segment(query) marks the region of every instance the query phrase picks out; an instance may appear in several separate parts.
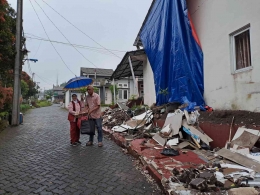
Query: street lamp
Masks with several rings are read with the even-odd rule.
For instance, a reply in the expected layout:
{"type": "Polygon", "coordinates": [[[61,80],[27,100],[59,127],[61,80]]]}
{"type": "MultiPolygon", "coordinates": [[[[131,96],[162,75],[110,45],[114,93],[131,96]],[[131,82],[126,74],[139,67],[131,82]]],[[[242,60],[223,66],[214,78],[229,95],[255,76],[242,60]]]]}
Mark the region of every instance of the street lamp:
{"type": "Polygon", "coordinates": [[[24,59],[24,63],[26,60],[33,61],[35,63],[39,60],[37,59],[24,59]]]}

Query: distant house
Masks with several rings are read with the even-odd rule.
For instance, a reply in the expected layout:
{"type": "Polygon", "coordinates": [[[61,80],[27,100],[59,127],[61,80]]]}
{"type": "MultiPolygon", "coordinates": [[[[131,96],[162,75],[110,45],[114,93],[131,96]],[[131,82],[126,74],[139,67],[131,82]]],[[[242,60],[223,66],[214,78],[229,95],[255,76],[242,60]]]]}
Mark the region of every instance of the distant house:
{"type": "Polygon", "coordinates": [[[109,88],[110,84],[110,82],[109,80],[111,76],[113,73],[113,69],[106,69],[81,67],[80,72],[80,76],[84,76],[93,79],[93,86],[97,88],[98,88],[98,92],[97,92],[100,96],[102,104],[111,104],[112,100],[112,95],[109,88]]]}
{"type": "Polygon", "coordinates": [[[124,78],[128,78],[133,84],[134,86],[134,82],[132,78],[133,74],[134,74],[136,84],[136,88],[135,90],[133,86],[132,94],[144,98],[144,104],[151,106],[156,101],[155,98],[155,90],[153,77],[153,73],[149,63],[149,61],[143,49],[138,50],[126,52],[126,53],[119,65],[118,65],[111,78],[116,80],[116,82],[124,78]],[[132,68],[132,70],[129,62],[129,58],[131,60],[132,68]]]}
{"type": "MultiPolygon", "coordinates": [[[[111,81],[112,80],[114,79],[116,83],[120,83],[123,81],[128,81],[130,87],[128,93],[129,94],[128,99],[131,99],[133,95],[135,98],[142,97],[143,97],[144,93],[143,76],[143,65],[145,62],[147,58],[145,54],[144,50],[138,50],[136,51],[132,51],[126,52],[126,53],[119,64],[111,77],[111,81]],[[128,63],[130,59],[131,63],[128,63]]],[[[121,86],[121,90],[120,87],[121,85],[118,84],[119,89],[119,103],[122,96],[120,96],[122,92],[122,95],[126,96],[126,92],[121,86]]]]}
{"type": "MultiPolygon", "coordinates": [[[[84,76],[93,79],[93,86],[97,88],[98,88],[98,94],[100,95],[101,101],[104,104],[111,104],[113,100],[112,99],[112,93],[110,89],[111,83],[112,85],[111,77],[114,72],[113,69],[90,68],[89,68],[81,67],[80,74],[80,76],[84,76]]],[[[117,101],[120,102],[126,102],[134,93],[134,83],[132,79],[123,77],[118,80],[114,81],[117,86],[118,90],[117,101]]]]}
{"type": "Polygon", "coordinates": [[[62,102],[64,101],[65,95],[65,90],[64,92],[63,87],[57,86],[53,86],[53,102],[57,103],[62,102]]]}

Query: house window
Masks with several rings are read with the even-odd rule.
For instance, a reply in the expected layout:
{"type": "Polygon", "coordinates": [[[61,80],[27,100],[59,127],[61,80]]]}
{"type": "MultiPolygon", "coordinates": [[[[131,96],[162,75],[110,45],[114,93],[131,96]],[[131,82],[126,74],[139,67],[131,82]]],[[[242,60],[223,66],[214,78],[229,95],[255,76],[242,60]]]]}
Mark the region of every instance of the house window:
{"type": "Polygon", "coordinates": [[[230,35],[231,41],[231,42],[232,64],[234,73],[246,70],[252,66],[251,61],[251,56],[250,37],[250,25],[246,25],[246,26],[236,31],[230,35]]]}
{"type": "Polygon", "coordinates": [[[126,83],[118,83],[118,88],[128,88],[128,84],[126,83]]]}
{"type": "Polygon", "coordinates": [[[120,99],[127,100],[128,98],[128,90],[124,89],[120,89],[119,91],[118,89],[118,98],[120,99]]]}
{"type": "Polygon", "coordinates": [[[107,91],[105,94],[105,99],[107,102],[107,91]]]}
{"type": "Polygon", "coordinates": [[[93,86],[100,86],[100,82],[95,82],[94,81],[93,86]]]}

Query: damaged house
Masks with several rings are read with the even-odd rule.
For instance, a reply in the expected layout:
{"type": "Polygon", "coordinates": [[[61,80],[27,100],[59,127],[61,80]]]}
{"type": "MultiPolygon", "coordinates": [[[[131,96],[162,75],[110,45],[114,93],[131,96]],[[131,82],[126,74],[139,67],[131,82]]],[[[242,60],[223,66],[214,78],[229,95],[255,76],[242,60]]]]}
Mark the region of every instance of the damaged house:
{"type": "MultiPolygon", "coordinates": [[[[260,4],[256,1],[230,0],[209,1],[199,0],[187,0],[188,15],[190,27],[184,28],[178,28],[178,24],[186,21],[178,21],[172,16],[167,15],[167,13],[153,13],[154,5],[157,0],[154,0],[143,23],[134,43],[138,49],[143,48],[148,56],[147,60],[143,63],[144,93],[144,104],[151,105],[156,102],[160,104],[163,92],[168,92],[168,97],[164,102],[181,101],[179,96],[186,95],[191,101],[195,101],[198,105],[203,103],[203,97],[206,104],[211,106],[215,109],[222,110],[243,110],[259,112],[260,108],[259,100],[260,98],[259,77],[260,69],[257,65],[259,59],[258,55],[259,42],[257,34],[259,30],[258,20],[256,16],[260,9],[260,4]],[[186,56],[191,63],[189,67],[184,68],[186,56]],[[161,81],[172,76],[172,80],[166,84],[161,81]],[[163,79],[157,80],[160,73],[163,79]],[[175,64],[180,62],[184,63],[179,66],[175,64]],[[191,75],[187,74],[191,69],[191,75]],[[167,22],[163,23],[168,16],[167,22]],[[201,59],[197,58],[199,54],[201,59]],[[159,19],[155,18],[160,15],[159,19]]],[[[162,0],[162,6],[170,6],[162,0]]]]}
{"type": "Polygon", "coordinates": [[[210,1],[198,0],[187,0],[188,8],[202,46],[204,57],[204,72],[205,88],[204,97],[207,104],[217,109],[246,110],[256,112],[260,112],[260,77],[258,76],[260,73],[260,60],[259,56],[260,44],[260,39],[258,34],[260,29],[258,18],[259,18],[260,5],[258,1],[250,0],[245,1],[241,0],[214,0],[210,1]]]}
{"type": "MultiPolygon", "coordinates": [[[[204,102],[217,109],[239,109],[257,111],[259,103],[256,73],[259,69],[252,66],[257,60],[256,52],[257,46],[256,35],[251,30],[257,30],[256,19],[252,17],[260,10],[257,4],[250,0],[252,4],[241,1],[225,0],[202,1],[198,0],[154,0],[143,23],[135,41],[136,51],[128,52],[113,74],[111,79],[118,79],[123,76],[143,77],[144,97],[144,103],[150,105],[156,102],[157,106],[149,108],[145,107],[143,113],[130,115],[122,107],[105,111],[103,123],[104,131],[117,143],[125,147],[127,151],[138,157],[145,170],[163,186],[168,194],[247,194],[257,195],[260,191],[260,138],[259,125],[254,124],[248,125],[241,121],[234,122],[234,115],[228,124],[206,123],[200,120],[201,114],[197,110],[203,110],[204,102]],[[183,103],[172,112],[163,106],[170,102],[183,103]],[[163,114],[167,118],[160,118],[163,114]],[[248,9],[248,15],[244,15],[248,9]],[[242,92],[242,86],[246,86],[242,92]],[[196,26],[198,33],[194,30],[196,26]]],[[[212,108],[204,112],[211,114],[215,113],[212,108]]],[[[219,118],[228,118],[225,114],[219,118]]]]}

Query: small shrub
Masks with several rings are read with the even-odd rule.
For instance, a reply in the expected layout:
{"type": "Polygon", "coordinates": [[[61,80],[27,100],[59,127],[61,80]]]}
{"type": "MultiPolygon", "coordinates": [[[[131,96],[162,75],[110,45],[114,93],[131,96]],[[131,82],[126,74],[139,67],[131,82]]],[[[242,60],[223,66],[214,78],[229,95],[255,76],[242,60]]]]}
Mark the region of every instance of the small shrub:
{"type": "Polygon", "coordinates": [[[40,101],[36,104],[40,107],[45,107],[53,105],[50,103],[52,102],[46,101],[40,101]]]}
{"type": "Polygon", "coordinates": [[[113,104],[101,104],[101,107],[108,107],[113,104]]]}
{"type": "Polygon", "coordinates": [[[20,111],[23,113],[27,111],[31,108],[30,105],[26,104],[21,104],[20,107],[20,111]]]}

